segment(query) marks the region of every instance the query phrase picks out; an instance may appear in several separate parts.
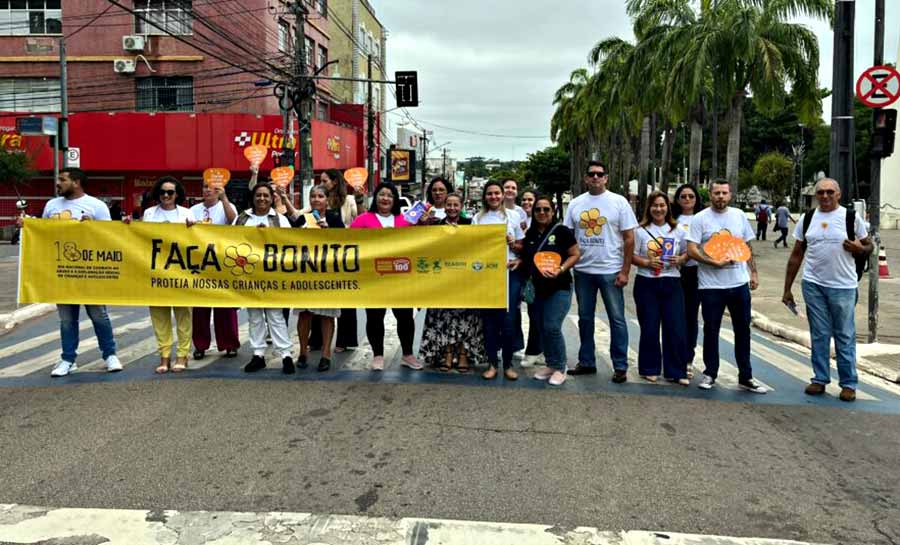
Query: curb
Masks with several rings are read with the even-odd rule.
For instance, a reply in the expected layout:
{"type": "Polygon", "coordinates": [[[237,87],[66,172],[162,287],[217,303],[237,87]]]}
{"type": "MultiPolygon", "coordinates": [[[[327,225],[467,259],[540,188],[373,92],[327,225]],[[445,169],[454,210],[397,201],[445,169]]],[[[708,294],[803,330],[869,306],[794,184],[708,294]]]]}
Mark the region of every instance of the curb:
{"type": "Polygon", "coordinates": [[[12,312],[8,313],[0,314],[0,332],[5,332],[11,330],[17,325],[23,322],[46,314],[53,311],[57,306],[54,304],[41,303],[29,305],[19,308],[12,312]]]}
{"type": "MultiPolygon", "coordinates": [[[[809,332],[797,329],[774,321],[757,311],[751,311],[751,323],[753,327],[807,348],[811,350],[811,338],[809,332]]],[[[857,369],[891,382],[900,384],[900,372],[887,368],[858,356],[857,361],[857,369]]],[[[900,353],[900,345],[892,345],[878,344],[876,349],[892,353],[900,353]]]]}

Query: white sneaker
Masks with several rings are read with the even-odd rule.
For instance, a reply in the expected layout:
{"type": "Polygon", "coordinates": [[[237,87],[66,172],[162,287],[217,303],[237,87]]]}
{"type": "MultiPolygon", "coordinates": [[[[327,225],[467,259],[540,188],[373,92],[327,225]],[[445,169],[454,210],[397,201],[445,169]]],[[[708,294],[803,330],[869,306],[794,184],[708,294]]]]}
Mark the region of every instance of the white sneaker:
{"type": "Polygon", "coordinates": [[[521,367],[525,367],[525,368],[542,365],[545,365],[545,359],[542,353],[535,355],[526,355],[521,363],[521,367]]]}
{"type": "Polygon", "coordinates": [[[561,371],[555,370],[549,380],[549,384],[552,386],[559,386],[563,384],[566,380],[567,375],[566,375],[565,371],[561,371]]]}
{"type": "Polygon", "coordinates": [[[116,355],[110,355],[106,360],[106,366],[107,372],[113,373],[114,372],[118,372],[123,370],[123,367],[120,361],[116,355]]]}
{"type": "Polygon", "coordinates": [[[554,373],[554,369],[548,368],[538,370],[533,377],[536,380],[545,381],[551,378],[554,373]]]}
{"type": "Polygon", "coordinates": [[[515,352],[514,351],[513,358],[516,359],[523,360],[525,357],[524,349],[523,349],[515,352]]]}
{"type": "Polygon", "coordinates": [[[746,391],[759,394],[765,394],[769,392],[768,388],[761,383],[755,379],[752,378],[745,382],[739,382],[739,388],[746,391]]]}
{"type": "Polygon", "coordinates": [[[698,388],[706,390],[712,389],[715,383],[715,379],[712,378],[704,374],[699,384],[698,383],[698,388]]]}
{"type": "Polygon", "coordinates": [[[71,372],[77,371],[77,364],[73,362],[69,362],[65,360],[61,360],[56,365],[51,372],[51,377],[62,377],[67,375],[71,372]]]}

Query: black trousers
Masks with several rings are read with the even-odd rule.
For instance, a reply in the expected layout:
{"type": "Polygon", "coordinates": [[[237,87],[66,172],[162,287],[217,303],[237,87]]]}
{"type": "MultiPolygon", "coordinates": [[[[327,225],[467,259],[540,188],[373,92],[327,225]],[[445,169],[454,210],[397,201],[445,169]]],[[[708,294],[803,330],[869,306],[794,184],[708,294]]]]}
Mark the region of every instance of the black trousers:
{"type": "Polygon", "coordinates": [[[695,358],[699,327],[698,322],[698,313],[700,305],[700,301],[698,287],[698,266],[681,267],[681,284],[684,297],[685,321],[685,343],[686,353],[685,357],[689,366],[695,358]]]}
{"type": "Polygon", "coordinates": [[[777,239],[776,238],[775,244],[776,248],[779,243],[783,242],[786,247],[787,245],[788,230],[787,226],[782,228],[777,228],[777,230],[781,232],[781,236],[777,239]]]}
{"type": "MultiPolygon", "coordinates": [[[[386,309],[366,309],[366,332],[369,343],[372,348],[375,357],[384,355],[384,321],[386,309]]],[[[403,356],[413,355],[413,345],[415,330],[415,323],[413,309],[391,309],[398,324],[397,329],[403,356]]]]}
{"type": "Polygon", "coordinates": [[[768,223],[764,223],[758,222],[757,229],[756,239],[766,241],[766,235],[768,223]]]}

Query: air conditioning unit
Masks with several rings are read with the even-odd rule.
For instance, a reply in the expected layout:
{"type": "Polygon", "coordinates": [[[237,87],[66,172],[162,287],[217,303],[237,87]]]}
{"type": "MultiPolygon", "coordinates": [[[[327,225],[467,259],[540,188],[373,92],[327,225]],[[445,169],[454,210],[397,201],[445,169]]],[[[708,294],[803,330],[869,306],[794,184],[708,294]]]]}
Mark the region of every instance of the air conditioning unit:
{"type": "Polygon", "coordinates": [[[114,73],[134,73],[136,68],[136,64],[134,60],[130,59],[115,59],[114,62],[114,73]]]}
{"type": "Polygon", "coordinates": [[[140,35],[125,35],[122,39],[123,48],[128,51],[143,51],[145,47],[145,37],[140,35]]]}

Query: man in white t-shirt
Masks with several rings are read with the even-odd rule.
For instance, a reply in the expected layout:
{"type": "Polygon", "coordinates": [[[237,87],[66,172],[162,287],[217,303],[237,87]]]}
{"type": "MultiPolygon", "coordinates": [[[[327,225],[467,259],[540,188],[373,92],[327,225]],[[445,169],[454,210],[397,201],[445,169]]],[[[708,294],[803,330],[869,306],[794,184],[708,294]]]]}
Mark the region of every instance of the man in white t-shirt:
{"type": "Polygon", "coordinates": [[[830,381],[830,348],[832,336],[834,340],[842,402],[854,402],[857,382],[856,355],[855,305],[858,299],[858,278],[854,256],[867,256],[873,249],[865,222],[852,211],[839,205],[841,196],[839,184],[834,179],[824,178],[817,183],[815,188],[818,207],[806,213],[797,224],[794,235],[796,241],[786,270],[783,302],[794,311],[796,307],[791,288],[805,255],[802,283],[803,298],[806,304],[812,344],[811,360],[814,376],[804,392],[809,395],[822,395],[830,381]],[[853,225],[852,239],[848,230],[851,221],[853,225]]]}
{"type": "Polygon", "coordinates": [[[721,324],[726,307],[730,313],[734,335],[734,353],[739,372],[738,382],[741,389],[760,394],[766,394],[768,389],[753,377],[750,356],[751,292],[759,286],[755,260],[752,253],[747,264],[728,259],[719,261],[709,256],[703,247],[715,234],[730,234],[745,241],[748,245],[756,237],[753,229],[742,210],[728,206],[732,197],[730,185],[726,180],[714,180],[710,186],[711,205],[693,217],[687,239],[689,256],[699,263],[698,276],[698,286],[704,323],[703,356],[705,368],[699,387],[705,390],[711,389],[716,382],[719,366],[719,341],[721,324]]]}
{"type": "MultiPolygon", "coordinates": [[[[231,358],[236,357],[240,347],[237,308],[223,308],[193,307],[192,312],[192,341],[194,345],[194,360],[203,359],[211,344],[210,315],[214,323],[217,350],[225,352],[225,357],[231,358]]],[[[237,216],[236,208],[229,200],[223,187],[203,186],[203,201],[190,208],[193,221],[215,225],[231,225],[237,216]]]]}
{"type": "MultiPolygon", "coordinates": [[[[60,171],[57,183],[59,197],[49,200],[46,204],[42,215],[43,219],[52,219],[82,221],[110,221],[111,217],[108,208],[102,201],[86,194],[84,188],[87,182],[87,175],[79,168],[65,168],[60,171]]],[[[77,369],[76,360],[79,341],[79,316],[80,306],[76,304],[58,304],[62,351],[61,360],[56,364],[51,372],[51,377],[62,377],[77,369]]],[[[108,372],[122,371],[122,366],[116,354],[117,349],[110,320],[105,305],[84,305],[87,313],[92,322],[100,350],[108,372]]]]}
{"type": "Polygon", "coordinates": [[[625,318],[624,289],[628,282],[635,242],[634,229],[639,225],[632,209],[626,198],[606,190],[608,175],[606,167],[601,162],[591,161],[584,179],[588,192],[580,195],[571,201],[564,217],[564,225],[573,230],[582,253],[581,258],[575,267],[575,288],[578,305],[580,346],[577,366],[568,373],[574,375],[597,374],[594,334],[597,293],[599,291],[609,318],[611,334],[610,355],[614,370],[612,382],[623,383],[627,380],[628,331],[625,318]]]}

